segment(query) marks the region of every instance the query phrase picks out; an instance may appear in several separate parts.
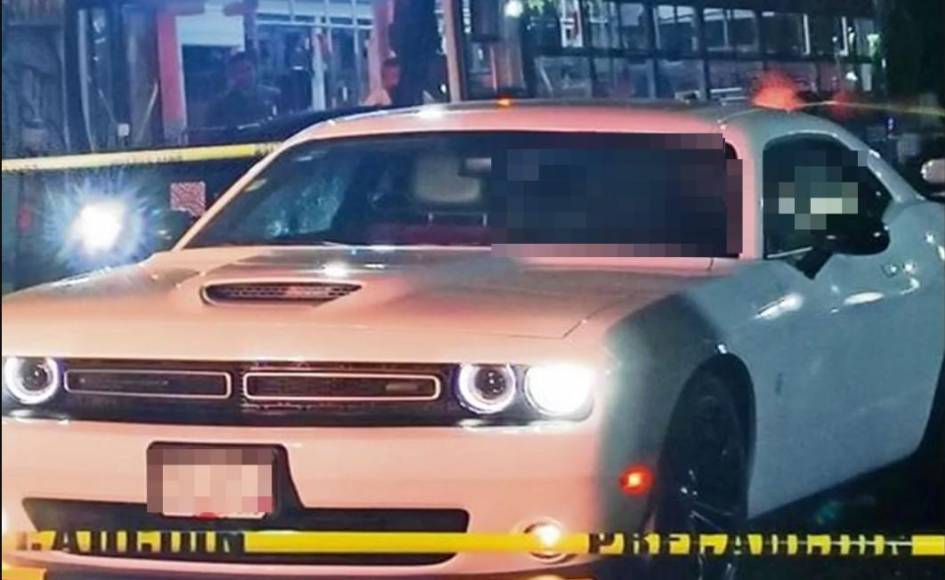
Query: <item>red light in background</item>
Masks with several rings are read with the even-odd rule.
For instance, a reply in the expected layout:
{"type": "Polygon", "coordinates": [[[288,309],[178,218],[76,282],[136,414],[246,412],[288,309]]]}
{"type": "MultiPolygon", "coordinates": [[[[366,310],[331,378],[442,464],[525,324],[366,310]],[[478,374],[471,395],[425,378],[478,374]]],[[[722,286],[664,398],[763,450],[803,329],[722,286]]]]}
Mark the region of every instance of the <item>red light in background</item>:
{"type": "Polygon", "coordinates": [[[626,494],[632,496],[637,496],[646,494],[651,490],[654,482],[654,475],[651,469],[644,465],[633,465],[626,469],[620,476],[620,489],[626,494]]]}
{"type": "Polygon", "coordinates": [[[799,94],[798,86],[791,77],[779,71],[772,70],[767,72],[759,78],[759,83],[757,91],[752,99],[752,103],[757,106],[788,111],[800,108],[804,103],[799,94]]]}

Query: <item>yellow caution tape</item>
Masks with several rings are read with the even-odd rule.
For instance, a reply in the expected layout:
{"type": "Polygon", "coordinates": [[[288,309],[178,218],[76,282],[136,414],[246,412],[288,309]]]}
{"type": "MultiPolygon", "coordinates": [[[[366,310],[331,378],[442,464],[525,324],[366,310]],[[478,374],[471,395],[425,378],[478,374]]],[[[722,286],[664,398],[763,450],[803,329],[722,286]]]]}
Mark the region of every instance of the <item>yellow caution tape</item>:
{"type": "Polygon", "coordinates": [[[271,530],[257,531],[85,531],[47,531],[15,533],[4,537],[3,551],[62,551],[86,555],[130,555],[185,554],[232,557],[249,555],[380,554],[528,553],[547,552],[572,555],[639,556],[689,556],[694,555],[756,557],[770,556],[819,557],[945,557],[945,534],[935,535],[888,536],[877,534],[791,534],[757,533],[735,534],[571,533],[550,537],[535,534],[382,532],[320,532],[271,530]]]}
{"type": "Polygon", "coordinates": [[[22,567],[10,565],[3,561],[2,574],[2,580],[44,580],[47,572],[43,569],[30,567],[22,567]]]}
{"type": "Polygon", "coordinates": [[[17,173],[82,169],[91,169],[115,166],[150,165],[186,163],[262,157],[275,149],[279,143],[256,143],[229,145],[193,147],[169,149],[88,154],[20,159],[5,159],[0,162],[1,173],[17,173]]]}

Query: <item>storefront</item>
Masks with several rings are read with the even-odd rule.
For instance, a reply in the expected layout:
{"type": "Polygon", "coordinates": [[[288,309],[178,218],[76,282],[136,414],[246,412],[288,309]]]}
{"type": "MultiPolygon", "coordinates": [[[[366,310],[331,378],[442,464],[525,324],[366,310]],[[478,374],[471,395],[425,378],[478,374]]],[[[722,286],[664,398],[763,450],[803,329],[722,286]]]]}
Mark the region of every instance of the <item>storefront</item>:
{"type": "Polygon", "coordinates": [[[459,0],[463,8],[464,97],[476,99],[510,96],[561,98],[690,98],[737,99],[747,97],[765,70],[779,70],[794,79],[800,90],[828,93],[841,89],[872,92],[879,88],[879,32],[869,0],[836,0],[832,2],[768,0],[728,0],[694,1],[678,4],[649,0],[459,0]]]}

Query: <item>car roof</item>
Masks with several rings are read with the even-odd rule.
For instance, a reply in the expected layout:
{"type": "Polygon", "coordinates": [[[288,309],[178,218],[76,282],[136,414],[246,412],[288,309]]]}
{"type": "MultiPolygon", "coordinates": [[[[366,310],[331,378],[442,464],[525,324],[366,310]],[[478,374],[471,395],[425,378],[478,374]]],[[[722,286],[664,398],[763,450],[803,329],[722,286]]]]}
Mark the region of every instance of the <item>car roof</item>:
{"type": "Polygon", "coordinates": [[[588,100],[584,101],[501,100],[432,105],[401,109],[389,109],[333,119],[313,126],[297,134],[288,144],[317,139],[393,134],[458,131],[547,131],[657,133],[721,133],[724,125],[751,117],[752,125],[773,123],[779,125],[788,122],[793,129],[822,129],[833,124],[809,115],[757,107],[743,103],[722,104],[709,102],[625,101],[588,100]]]}

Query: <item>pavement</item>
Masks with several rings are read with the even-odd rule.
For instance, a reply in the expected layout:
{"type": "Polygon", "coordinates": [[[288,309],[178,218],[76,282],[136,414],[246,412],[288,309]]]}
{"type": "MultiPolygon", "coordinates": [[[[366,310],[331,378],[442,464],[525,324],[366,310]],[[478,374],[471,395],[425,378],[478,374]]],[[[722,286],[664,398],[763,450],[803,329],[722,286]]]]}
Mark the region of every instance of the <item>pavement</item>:
{"type": "MultiPolygon", "coordinates": [[[[819,533],[851,533],[905,535],[926,533],[945,534],[945,456],[910,459],[873,474],[858,479],[763,517],[750,526],[752,530],[771,531],[778,530],[819,533]]],[[[945,559],[859,558],[757,559],[742,571],[741,580],[945,580],[945,559]]]]}

